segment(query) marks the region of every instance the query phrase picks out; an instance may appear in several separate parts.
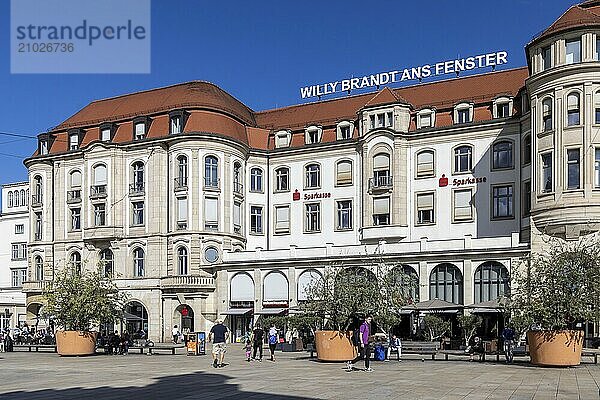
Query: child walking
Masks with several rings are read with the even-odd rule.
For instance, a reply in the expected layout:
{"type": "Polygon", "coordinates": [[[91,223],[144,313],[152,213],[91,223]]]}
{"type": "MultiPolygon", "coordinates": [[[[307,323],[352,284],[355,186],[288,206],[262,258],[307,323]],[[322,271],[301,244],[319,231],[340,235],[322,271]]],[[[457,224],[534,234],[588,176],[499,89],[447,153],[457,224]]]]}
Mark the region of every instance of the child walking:
{"type": "Polygon", "coordinates": [[[245,346],[244,346],[247,362],[250,362],[251,360],[252,345],[252,341],[250,336],[248,336],[245,342],[245,346]]]}

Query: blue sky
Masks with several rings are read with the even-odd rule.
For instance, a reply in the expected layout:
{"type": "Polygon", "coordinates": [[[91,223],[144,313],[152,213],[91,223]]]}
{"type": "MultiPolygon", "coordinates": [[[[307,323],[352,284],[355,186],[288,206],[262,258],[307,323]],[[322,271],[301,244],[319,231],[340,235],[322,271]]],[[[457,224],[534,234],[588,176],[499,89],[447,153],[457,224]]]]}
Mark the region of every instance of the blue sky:
{"type": "MultiPolygon", "coordinates": [[[[576,1],[516,0],[493,2],[476,0],[398,1],[216,1],[152,0],[152,57],[151,74],[11,74],[9,54],[10,1],[0,1],[0,122],[0,131],[35,137],[39,133],[55,126],[92,100],[192,80],[207,80],[215,83],[255,110],[301,103],[299,88],[304,85],[320,83],[500,50],[508,51],[508,64],[501,69],[525,66],[524,46],[534,35],[549,25],[576,1]]],[[[28,176],[21,160],[35,150],[35,140],[0,135],[0,184],[22,180],[28,176]]]]}

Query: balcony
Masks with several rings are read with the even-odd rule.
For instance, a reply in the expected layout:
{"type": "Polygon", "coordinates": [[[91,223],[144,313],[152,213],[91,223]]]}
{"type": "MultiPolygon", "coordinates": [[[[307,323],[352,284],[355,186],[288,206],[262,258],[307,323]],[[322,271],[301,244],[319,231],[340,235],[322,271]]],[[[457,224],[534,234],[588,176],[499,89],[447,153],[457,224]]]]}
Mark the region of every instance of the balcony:
{"type": "Polygon", "coordinates": [[[69,190],[67,193],[67,202],[68,204],[79,203],[81,202],[81,191],[80,189],[76,189],[74,190],[69,190]]]}
{"type": "Polygon", "coordinates": [[[31,206],[35,208],[43,206],[42,205],[42,195],[40,194],[35,194],[31,196],[31,206]]]}
{"type": "Polygon", "coordinates": [[[178,177],[174,179],[174,190],[177,191],[184,191],[188,189],[188,178],[186,177],[178,177]]]}
{"type": "Polygon", "coordinates": [[[160,286],[162,290],[211,290],[215,290],[215,279],[211,276],[178,275],[176,276],[170,276],[161,278],[160,286]]]}
{"type": "Polygon", "coordinates": [[[219,190],[219,187],[220,179],[216,178],[206,177],[204,179],[204,189],[209,190],[219,190]]]}
{"type": "Polygon", "coordinates": [[[51,282],[51,281],[47,280],[43,280],[45,281],[27,281],[23,282],[22,291],[22,292],[27,293],[41,293],[48,288],[51,282]]]}
{"type": "Polygon", "coordinates": [[[233,185],[233,190],[234,194],[239,196],[243,196],[244,192],[244,188],[242,183],[236,182],[234,180],[233,185]]]}
{"type": "Polygon", "coordinates": [[[103,184],[105,185],[94,185],[90,187],[90,199],[95,199],[106,198],[107,196],[107,185],[103,184]]]}
{"type": "Polygon", "coordinates": [[[369,190],[371,191],[392,189],[393,185],[393,177],[390,175],[379,175],[381,176],[376,176],[372,178],[369,178],[369,190]]]}
{"type": "Polygon", "coordinates": [[[138,183],[133,183],[129,185],[129,195],[132,196],[143,196],[145,193],[145,186],[143,182],[136,182],[138,183]]]}
{"type": "Polygon", "coordinates": [[[91,242],[104,242],[118,238],[123,237],[123,228],[119,226],[94,226],[92,227],[84,228],[84,241],[91,242]]]}

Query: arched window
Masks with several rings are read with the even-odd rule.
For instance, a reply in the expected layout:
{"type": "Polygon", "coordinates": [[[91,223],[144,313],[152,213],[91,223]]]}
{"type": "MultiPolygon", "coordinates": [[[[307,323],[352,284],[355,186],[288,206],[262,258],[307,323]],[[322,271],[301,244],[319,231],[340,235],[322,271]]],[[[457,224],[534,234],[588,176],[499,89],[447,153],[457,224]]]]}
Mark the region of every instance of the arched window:
{"type": "Polygon", "coordinates": [[[82,271],[82,269],[81,254],[76,251],[70,254],[70,262],[76,274],[81,275],[82,271]]]}
{"type": "Polygon", "coordinates": [[[276,186],[275,190],[278,191],[288,191],[289,189],[289,168],[285,167],[281,167],[275,170],[276,178],[276,186]]]}
{"type": "Polygon", "coordinates": [[[374,156],[373,161],[373,177],[370,183],[370,187],[373,188],[387,187],[391,186],[390,161],[390,155],[386,153],[379,153],[374,156]]]}
{"type": "Polygon", "coordinates": [[[250,191],[253,192],[263,192],[263,173],[261,169],[257,167],[253,167],[250,171],[250,191]]]}
{"type": "Polygon", "coordinates": [[[288,281],[284,274],[278,271],[273,271],[266,275],[263,282],[263,303],[273,303],[280,304],[288,302],[288,296],[289,288],[288,281]]]}
{"type": "Polygon", "coordinates": [[[218,159],[214,156],[207,156],[205,159],[205,187],[212,188],[218,188],[219,184],[218,171],[218,159]]]}
{"type": "Polygon", "coordinates": [[[70,180],[69,178],[70,184],[70,188],[73,189],[80,189],[82,184],[82,175],[80,171],[79,170],[75,170],[70,173],[70,180]]]}
{"type": "MultiPolygon", "coordinates": [[[[102,164],[98,164],[93,167],[93,178],[94,182],[91,191],[91,196],[105,196],[107,192],[107,169],[106,165],[102,164]]],[[[96,225],[99,226],[104,225],[102,224],[97,223],[96,225]]]]}
{"type": "Polygon", "coordinates": [[[254,294],[254,283],[250,275],[246,273],[238,273],[232,277],[230,284],[230,302],[241,302],[253,304],[255,295],[254,294]]]}
{"type": "Polygon", "coordinates": [[[300,274],[297,281],[298,286],[298,290],[297,297],[298,301],[303,301],[308,300],[308,296],[310,293],[312,286],[318,284],[319,280],[322,279],[322,275],[316,270],[311,269],[305,271],[300,274]]]}
{"type": "Polygon", "coordinates": [[[580,98],[579,93],[575,92],[571,92],[567,97],[567,125],[571,126],[580,125],[580,98]]]}
{"type": "Polygon", "coordinates": [[[320,166],[317,164],[310,164],[305,166],[305,188],[316,188],[320,187],[320,166]]]}
{"type": "Polygon", "coordinates": [[[177,187],[182,188],[187,187],[188,183],[188,160],[187,156],[183,155],[179,155],[177,158],[178,168],[176,181],[177,187]]]}
{"type": "Polygon", "coordinates": [[[233,168],[233,187],[234,193],[238,193],[239,194],[243,193],[242,174],[241,169],[241,165],[239,162],[235,162],[233,168]]]}
{"type": "Polygon", "coordinates": [[[20,192],[20,204],[21,206],[25,206],[26,204],[26,193],[24,189],[21,189],[20,192]]]}
{"type": "Polygon", "coordinates": [[[103,271],[105,277],[113,277],[114,275],[114,259],[112,251],[109,249],[105,249],[100,252],[100,259],[103,271]]]}
{"type": "Polygon", "coordinates": [[[24,205],[20,203],[19,191],[17,190],[16,189],[13,193],[14,199],[14,204],[13,202],[14,207],[18,207],[22,205],[24,205]]]}
{"type": "Polygon", "coordinates": [[[14,206],[13,197],[13,193],[14,192],[10,191],[8,193],[8,206],[9,208],[14,206]]]}
{"type": "Polygon", "coordinates": [[[138,161],[132,164],[132,190],[136,192],[140,192],[144,190],[144,165],[142,161],[138,161]]]}
{"type": "Polygon", "coordinates": [[[453,264],[445,263],[435,267],[431,273],[430,278],[430,299],[438,299],[457,304],[463,304],[463,280],[461,272],[453,264]]]}
{"type": "Polygon", "coordinates": [[[29,202],[29,194],[30,192],[28,188],[26,191],[26,200],[25,205],[28,206],[29,202]]]}
{"type": "Polygon", "coordinates": [[[553,125],[553,121],[552,98],[546,98],[542,103],[542,131],[548,131],[552,130],[553,125]]]}
{"type": "Polygon", "coordinates": [[[145,266],[145,256],[144,251],[142,248],[138,247],[139,248],[134,249],[133,253],[134,269],[134,277],[143,277],[145,272],[144,268],[145,266]]]}
{"type": "Polygon", "coordinates": [[[178,248],[177,253],[177,257],[178,275],[187,275],[188,273],[188,252],[186,248],[182,246],[178,248]]]}
{"type": "Polygon", "coordinates": [[[484,263],[477,268],[475,272],[474,283],[475,293],[475,303],[490,301],[495,300],[509,294],[509,274],[507,268],[499,262],[491,261],[484,263]]]}
{"type": "Polygon", "coordinates": [[[454,173],[461,172],[470,172],[472,169],[472,147],[466,145],[455,148],[454,153],[454,173]]]}
{"type": "Polygon", "coordinates": [[[410,302],[415,303],[419,302],[420,297],[419,288],[419,280],[418,275],[414,268],[408,265],[403,265],[394,268],[393,273],[396,272],[396,276],[395,281],[397,285],[402,287],[402,293],[410,302]]]}
{"type": "Polygon", "coordinates": [[[417,153],[416,158],[416,162],[417,164],[416,169],[416,173],[417,177],[428,177],[435,176],[435,172],[434,153],[432,150],[422,150],[417,153]]]}
{"type": "Polygon", "coordinates": [[[43,194],[42,177],[38,175],[34,177],[34,195],[32,199],[32,204],[41,204],[42,202],[42,192],[43,194]]]}
{"type": "Polygon", "coordinates": [[[352,185],[352,161],[348,160],[342,160],[336,163],[336,185],[352,185]]]}
{"type": "Polygon", "coordinates": [[[513,164],[513,146],[512,142],[508,141],[501,141],[493,144],[493,159],[492,161],[493,165],[493,169],[503,169],[512,168],[513,164]]]}
{"type": "Polygon", "coordinates": [[[37,256],[34,258],[35,276],[35,280],[38,281],[43,281],[44,279],[44,268],[43,261],[41,256],[37,256]]]}

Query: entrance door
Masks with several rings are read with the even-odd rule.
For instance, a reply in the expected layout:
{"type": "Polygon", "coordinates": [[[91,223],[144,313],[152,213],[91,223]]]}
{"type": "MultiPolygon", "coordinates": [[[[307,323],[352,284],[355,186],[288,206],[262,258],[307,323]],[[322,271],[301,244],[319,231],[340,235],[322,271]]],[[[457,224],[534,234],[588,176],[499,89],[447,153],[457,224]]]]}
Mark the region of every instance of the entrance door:
{"type": "Polygon", "coordinates": [[[182,333],[194,332],[194,311],[189,305],[185,304],[181,304],[176,308],[174,321],[179,320],[178,326],[179,324],[182,333]]]}

